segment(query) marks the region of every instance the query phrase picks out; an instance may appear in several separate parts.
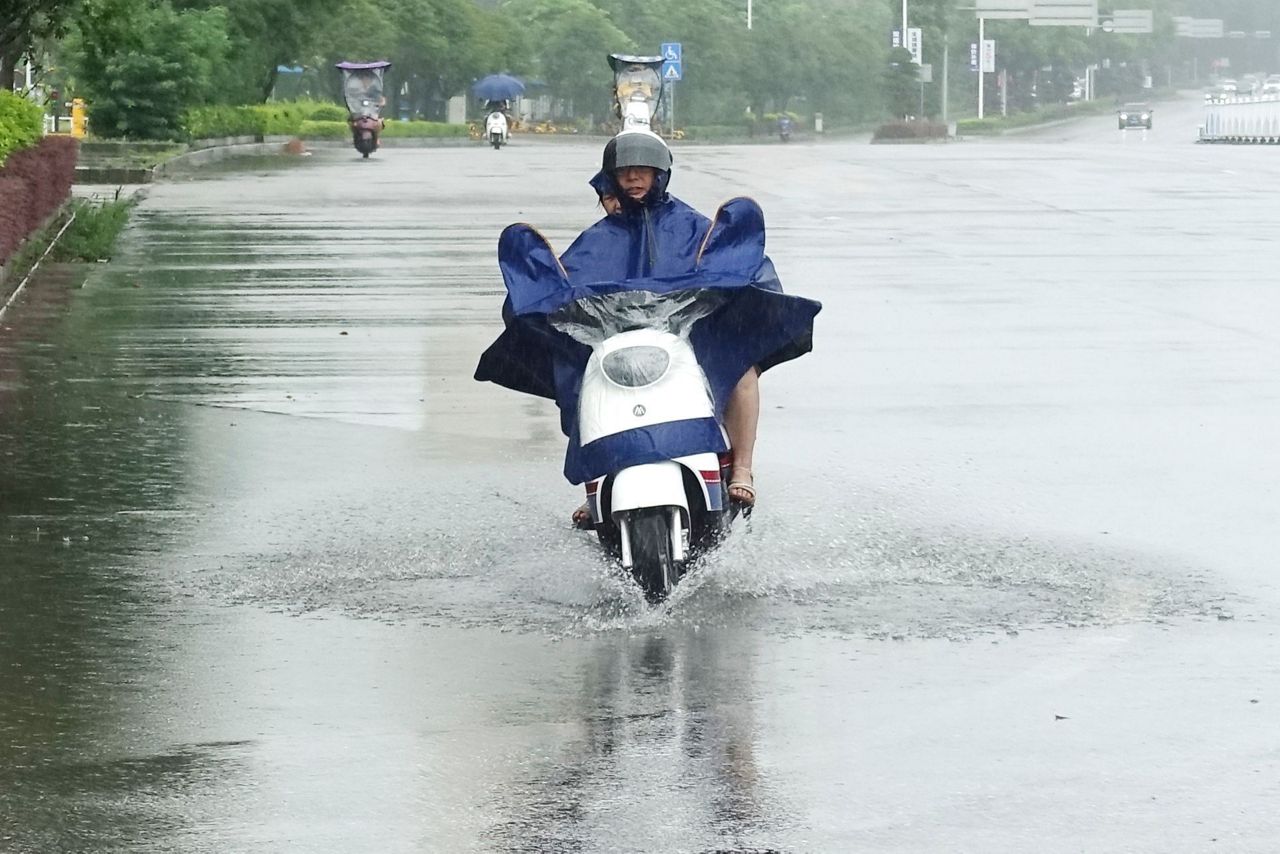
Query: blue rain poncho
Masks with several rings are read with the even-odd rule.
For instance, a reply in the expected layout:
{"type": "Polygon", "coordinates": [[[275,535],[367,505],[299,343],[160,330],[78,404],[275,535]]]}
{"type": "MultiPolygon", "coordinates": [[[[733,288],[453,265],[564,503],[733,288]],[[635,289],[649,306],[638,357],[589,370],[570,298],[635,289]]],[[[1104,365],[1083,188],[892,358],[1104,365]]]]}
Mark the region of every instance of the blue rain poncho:
{"type": "Polygon", "coordinates": [[[559,259],[542,235],[526,223],[509,226],[499,239],[499,263],[508,295],[502,311],[507,328],[482,356],[474,378],[555,400],[560,408],[562,431],[570,438],[564,473],[569,482],[580,483],[629,466],[697,452],[726,450],[717,423],[687,426],[687,430],[643,428],[625,432],[638,434],[597,447],[582,448],[576,440],[578,396],[590,348],[551,326],[547,315],[582,297],[635,289],[660,294],[697,288],[721,291],[721,307],[695,324],[688,338],[708,379],[718,419],[739,379],[754,365],[762,371],[812,350],[813,319],[821,307],[814,301],[784,294],[765,251],[764,215],[754,201],[739,197],[724,204],[710,220],[657,187],[660,197],[643,206],[629,204],[621,215],[606,217],[585,231],[559,259]]]}

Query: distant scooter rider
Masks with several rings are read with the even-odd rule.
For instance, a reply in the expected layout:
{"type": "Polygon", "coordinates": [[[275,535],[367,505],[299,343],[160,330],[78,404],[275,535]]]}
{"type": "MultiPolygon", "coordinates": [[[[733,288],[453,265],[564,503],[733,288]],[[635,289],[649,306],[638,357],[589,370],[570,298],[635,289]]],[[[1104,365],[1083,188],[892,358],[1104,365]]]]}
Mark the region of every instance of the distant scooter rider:
{"type": "Polygon", "coordinates": [[[505,144],[508,136],[508,121],[506,115],[502,112],[498,110],[494,110],[487,115],[485,121],[485,133],[486,139],[492,140],[495,133],[499,135],[499,142],[505,144]]]}

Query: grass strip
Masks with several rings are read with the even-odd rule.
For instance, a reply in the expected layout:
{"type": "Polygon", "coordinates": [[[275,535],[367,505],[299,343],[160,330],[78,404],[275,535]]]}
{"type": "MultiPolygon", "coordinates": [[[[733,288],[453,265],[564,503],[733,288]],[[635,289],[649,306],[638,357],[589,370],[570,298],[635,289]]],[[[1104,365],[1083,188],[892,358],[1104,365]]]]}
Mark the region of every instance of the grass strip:
{"type": "Polygon", "coordinates": [[[75,214],[75,220],[54,249],[51,259],[62,262],[72,261],[93,262],[107,260],[112,257],[117,239],[127,223],[130,213],[137,201],[132,198],[99,201],[79,200],[71,202],[71,208],[75,214]]]}

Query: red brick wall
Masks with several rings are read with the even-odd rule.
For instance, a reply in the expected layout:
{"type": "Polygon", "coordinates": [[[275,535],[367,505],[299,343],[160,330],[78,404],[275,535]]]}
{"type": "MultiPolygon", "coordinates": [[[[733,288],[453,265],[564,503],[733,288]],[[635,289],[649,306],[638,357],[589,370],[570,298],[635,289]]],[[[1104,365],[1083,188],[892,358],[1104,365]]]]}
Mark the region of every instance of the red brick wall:
{"type": "Polygon", "coordinates": [[[46,136],[35,146],[11,153],[0,171],[0,264],[5,263],[28,236],[46,222],[49,218],[69,196],[74,176],[78,150],[78,140],[63,136],[46,136]]]}

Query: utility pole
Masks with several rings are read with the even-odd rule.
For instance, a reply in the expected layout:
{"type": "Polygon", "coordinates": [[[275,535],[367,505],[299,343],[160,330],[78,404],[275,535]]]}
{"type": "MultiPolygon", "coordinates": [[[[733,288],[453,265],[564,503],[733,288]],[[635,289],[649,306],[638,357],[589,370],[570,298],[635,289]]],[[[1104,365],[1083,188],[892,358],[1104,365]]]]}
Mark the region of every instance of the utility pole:
{"type": "Polygon", "coordinates": [[[949,39],[946,33],[944,33],[944,42],[942,73],[941,114],[941,119],[944,125],[949,123],[949,39]]]}
{"type": "Polygon", "coordinates": [[[752,19],[753,17],[752,0],[747,0],[747,29],[750,30],[752,29],[752,19]]]}
{"type": "Polygon", "coordinates": [[[980,17],[979,22],[978,45],[979,58],[978,65],[978,98],[977,119],[984,118],[985,60],[986,55],[985,42],[985,19],[980,17]]]}

